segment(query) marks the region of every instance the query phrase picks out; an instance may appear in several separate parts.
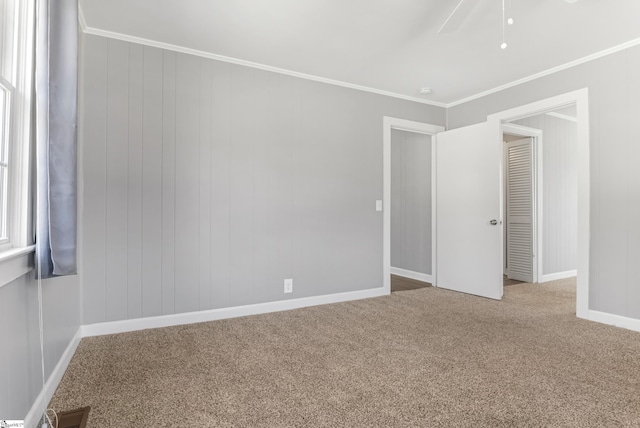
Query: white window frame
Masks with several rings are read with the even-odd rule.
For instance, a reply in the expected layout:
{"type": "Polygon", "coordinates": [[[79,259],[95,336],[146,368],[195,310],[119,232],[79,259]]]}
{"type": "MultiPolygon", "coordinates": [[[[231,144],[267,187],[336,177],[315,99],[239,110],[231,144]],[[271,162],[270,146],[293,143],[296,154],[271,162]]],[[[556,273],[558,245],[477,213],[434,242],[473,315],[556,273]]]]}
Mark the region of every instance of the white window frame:
{"type": "MultiPolygon", "coordinates": [[[[11,83],[0,76],[0,90],[4,95],[0,100],[0,121],[2,121],[0,128],[0,155],[4,150],[9,150],[9,146],[11,137],[10,134],[12,129],[11,122],[12,102],[15,89],[11,83]]],[[[11,232],[9,229],[10,222],[8,218],[10,213],[8,209],[4,212],[0,212],[0,251],[5,248],[10,244],[10,236],[11,232]]],[[[10,187],[8,174],[12,169],[8,167],[11,163],[7,155],[6,164],[0,160],[0,168],[7,168],[7,176],[5,181],[0,176],[0,187],[4,187],[4,189],[0,189],[0,210],[5,211],[6,208],[1,205],[9,202],[8,192],[10,187]]],[[[0,174],[5,174],[4,170],[0,169],[0,174]]]]}
{"type": "Polygon", "coordinates": [[[33,267],[32,254],[35,248],[32,236],[32,218],[31,207],[33,198],[30,169],[31,157],[33,81],[34,69],[34,50],[35,0],[14,0],[17,8],[17,27],[15,46],[14,85],[3,80],[3,86],[10,86],[10,117],[8,133],[9,154],[8,161],[9,166],[7,202],[7,239],[0,243],[0,287],[29,272],[33,267]]]}

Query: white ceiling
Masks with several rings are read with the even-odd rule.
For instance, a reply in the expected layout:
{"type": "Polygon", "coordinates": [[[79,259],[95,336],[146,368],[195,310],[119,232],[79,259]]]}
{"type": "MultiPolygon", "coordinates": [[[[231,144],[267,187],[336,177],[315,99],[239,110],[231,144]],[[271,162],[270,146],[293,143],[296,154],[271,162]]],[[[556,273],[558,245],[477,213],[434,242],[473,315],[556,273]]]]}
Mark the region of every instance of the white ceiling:
{"type": "Polygon", "coordinates": [[[508,49],[501,50],[501,0],[474,0],[477,4],[456,32],[440,35],[436,32],[459,0],[107,0],[80,0],[81,8],[89,32],[111,32],[137,37],[296,72],[445,104],[449,104],[636,39],[640,39],[640,0],[581,0],[574,4],[561,0],[505,0],[515,22],[507,31],[508,49]],[[434,93],[424,96],[418,93],[420,87],[431,87],[434,93]]]}

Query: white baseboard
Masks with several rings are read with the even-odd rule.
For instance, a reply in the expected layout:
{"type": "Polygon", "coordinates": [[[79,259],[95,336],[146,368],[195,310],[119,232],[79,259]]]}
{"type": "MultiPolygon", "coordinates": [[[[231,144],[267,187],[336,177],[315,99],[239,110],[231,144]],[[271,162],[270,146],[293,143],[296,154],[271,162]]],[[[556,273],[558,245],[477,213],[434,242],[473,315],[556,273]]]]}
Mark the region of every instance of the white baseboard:
{"type": "Polygon", "coordinates": [[[27,428],[35,428],[42,416],[44,406],[48,405],[66,370],[77,348],[82,337],[82,326],[80,326],[71,340],[45,383],[44,387],[40,392],[31,407],[24,420],[24,426],[27,428]]]}
{"type": "Polygon", "coordinates": [[[623,328],[635,331],[640,332],[640,319],[636,319],[602,312],[593,310],[588,310],[588,320],[623,328]]]}
{"type": "Polygon", "coordinates": [[[90,324],[82,326],[82,337],[106,335],[148,329],[219,320],[295,309],[307,307],[383,296],[389,294],[381,287],[372,289],[295,299],[209,310],[136,319],[90,324]]]}
{"type": "Polygon", "coordinates": [[[540,278],[539,283],[541,283],[564,279],[577,276],[577,270],[569,270],[571,271],[567,271],[550,274],[545,274],[540,278]]]}
{"type": "Polygon", "coordinates": [[[408,278],[430,283],[433,283],[432,279],[432,275],[416,272],[404,269],[394,267],[390,267],[390,272],[391,274],[408,278]]]}

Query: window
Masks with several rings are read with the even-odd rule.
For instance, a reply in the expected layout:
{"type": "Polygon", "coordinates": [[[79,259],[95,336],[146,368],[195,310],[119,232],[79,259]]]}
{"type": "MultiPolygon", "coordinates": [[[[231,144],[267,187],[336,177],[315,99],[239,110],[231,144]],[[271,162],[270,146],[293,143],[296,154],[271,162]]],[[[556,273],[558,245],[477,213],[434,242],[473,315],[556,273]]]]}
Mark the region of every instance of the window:
{"type": "Polygon", "coordinates": [[[15,0],[0,0],[0,17],[2,21],[2,32],[0,36],[0,245],[5,246],[10,242],[8,229],[9,205],[9,180],[9,162],[12,125],[11,121],[12,115],[12,96],[15,91],[16,70],[17,62],[16,36],[18,13],[18,8],[15,0]]]}
{"type": "Polygon", "coordinates": [[[19,257],[33,251],[29,235],[30,223],[29,165],[31,144],[31,96],[33,84],[34,8],[35,0],[0,0],[0,264],[0,287],[10,279],[3,273],[12,272],[12,276],[17,275],[23,270],[9,264],[24,266],[29,265],[19,257]]]}

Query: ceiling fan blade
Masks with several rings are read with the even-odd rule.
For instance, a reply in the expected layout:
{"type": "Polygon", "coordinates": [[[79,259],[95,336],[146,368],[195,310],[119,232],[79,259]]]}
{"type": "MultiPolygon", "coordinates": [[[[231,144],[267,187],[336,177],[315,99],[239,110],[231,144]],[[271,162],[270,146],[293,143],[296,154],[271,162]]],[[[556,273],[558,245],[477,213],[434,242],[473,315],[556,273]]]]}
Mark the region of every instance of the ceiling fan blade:
{"type": "Polygon", "coordinates": [[[477,4],[477,0],[460,0],[457,5],[450,14],[445,21],[438,31],[438,34],[449,33],[457,30],[460,26],[467,18],[472,10],[477,4]]]}

